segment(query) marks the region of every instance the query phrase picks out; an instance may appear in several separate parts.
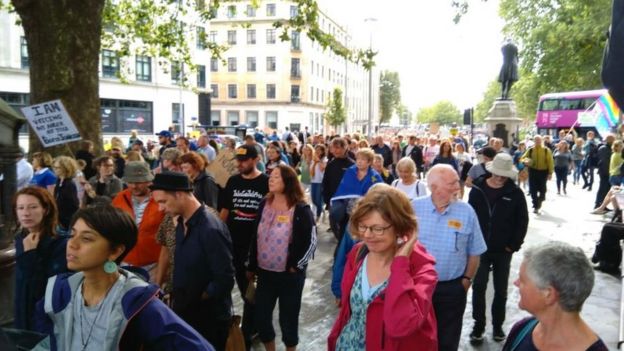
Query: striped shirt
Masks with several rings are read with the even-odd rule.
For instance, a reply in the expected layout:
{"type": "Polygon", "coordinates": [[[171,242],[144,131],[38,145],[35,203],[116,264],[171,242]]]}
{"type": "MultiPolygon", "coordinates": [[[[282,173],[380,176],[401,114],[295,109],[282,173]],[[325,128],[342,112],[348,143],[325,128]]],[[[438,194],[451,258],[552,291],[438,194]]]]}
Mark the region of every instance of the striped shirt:
{"type": "Polygon", "coordinates": [[[419,240],[436,260],[435,267],[439,277],[439,281],[446,281],[455,279],[464,275],[469,256],[477,256],[485,252],[487,248],[475,212],[469,204],[459,201],[452,202],[442,213],[437,212],[430,195],[412,201],[412,206],[418,219],[419,231],[419,240]]]}
{"type": "Polygon", "coordinates": [[[135,216],[135,220],[137,227],[139,226],[142,220],[143,215],[148,204],[151,198],[150,196],[144,198],[141,202],[137,200],[133,195],[132,197],[132,203],[133,209],[135,216]]]}

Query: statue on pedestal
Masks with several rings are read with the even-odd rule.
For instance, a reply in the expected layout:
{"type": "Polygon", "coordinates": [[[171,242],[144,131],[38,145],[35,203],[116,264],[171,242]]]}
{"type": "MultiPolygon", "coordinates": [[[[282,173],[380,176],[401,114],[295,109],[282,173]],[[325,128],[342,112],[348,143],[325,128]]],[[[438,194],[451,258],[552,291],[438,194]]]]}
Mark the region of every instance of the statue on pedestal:
{"type": "Polygon", "coordinates": [[[511,39],[507,38],[504,43],[501,49],[503,56],[503,64],[501,68],[498,80],[501,84],[502,87],[501,100],[509,100],[509,95],[512,85],[519,79],[518,68],[518,49],[511,39]]]}

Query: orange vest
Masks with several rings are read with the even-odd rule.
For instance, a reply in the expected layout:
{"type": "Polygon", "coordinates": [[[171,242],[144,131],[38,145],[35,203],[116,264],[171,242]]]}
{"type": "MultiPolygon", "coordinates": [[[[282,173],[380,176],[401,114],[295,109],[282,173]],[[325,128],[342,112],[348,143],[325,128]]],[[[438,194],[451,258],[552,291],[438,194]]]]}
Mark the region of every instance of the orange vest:
{"type": "MultiPolygon", "coordinates": [[[[159,257],[161,247],[156,240],[156,235],[159,227],[164,217],[165,213],[159,210],[158,204],[151,197],[143,215],[142,220],[138,228],[138,236],[136,245],[127,255],[123,261],[135,266],[143,266],[157,262],[159,257]]],[[[117,194],[112,203],[113,206],[126,212],[135,218],[130,191],[127,189],[117,194]]]]}

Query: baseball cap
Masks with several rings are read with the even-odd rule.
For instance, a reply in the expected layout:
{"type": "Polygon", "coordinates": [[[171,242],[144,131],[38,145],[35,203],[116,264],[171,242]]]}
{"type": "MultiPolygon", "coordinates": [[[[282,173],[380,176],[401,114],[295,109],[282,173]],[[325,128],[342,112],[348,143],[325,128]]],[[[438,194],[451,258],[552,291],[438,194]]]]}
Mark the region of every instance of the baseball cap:
{"type": "Polygon", "coordinates": [[[160,137],[165,137],[172,138],[173,136],[171,132],[167,130],[166,130],[159,131],[161,132],[154,134],[160,137]]]}
{"type": "Polygon", "coordinates": [[[481,148],[478,152],[478,154],[481,154],[487,157],[492,159],[496,156],[497,152],[496,151],[493,147],[488,146],[481,148]]]}
{"type": "Polygon", "coordinates": [[[236,159],[240,161],[244,161],[250,159],[254,159],[258,157],[258,153],[255,147],[256,146],[248,145],[241,145],[243,146],[239,146],[236,150],[236,159]]]}

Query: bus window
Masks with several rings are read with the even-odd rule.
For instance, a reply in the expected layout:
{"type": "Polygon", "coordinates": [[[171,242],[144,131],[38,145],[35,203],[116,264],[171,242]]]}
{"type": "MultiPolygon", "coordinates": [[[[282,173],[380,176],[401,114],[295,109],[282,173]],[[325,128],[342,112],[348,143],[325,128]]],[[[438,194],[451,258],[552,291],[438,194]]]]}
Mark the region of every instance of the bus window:
{"type": "Polygon", "coordinates": [[[560,101],[560,109],[563,110],[575,110],[579,109],[579,104],[581,101],[581,99],[564,99],[560,101]]]}
{"type": "Polygon", "coordinates": [[[560,110],[559,106],[560,100],[558,99],[546,99],[540,102],[539,111],[549,111],[560,110]]]}

